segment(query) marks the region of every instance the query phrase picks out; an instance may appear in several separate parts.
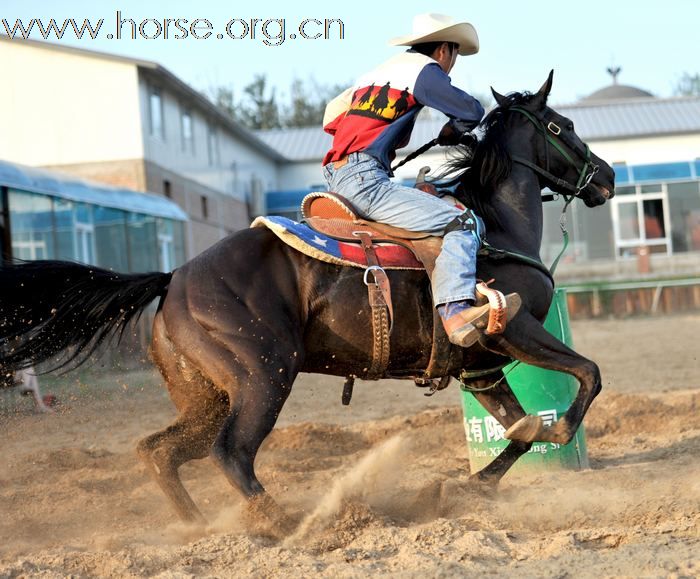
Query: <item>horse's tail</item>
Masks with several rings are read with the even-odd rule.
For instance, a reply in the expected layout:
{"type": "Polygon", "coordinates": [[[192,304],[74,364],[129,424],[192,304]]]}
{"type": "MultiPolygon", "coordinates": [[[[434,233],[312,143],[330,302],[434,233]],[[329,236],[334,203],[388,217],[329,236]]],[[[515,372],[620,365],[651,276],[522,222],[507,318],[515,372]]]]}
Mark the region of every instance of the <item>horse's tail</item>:
{"type": "Polygon", "coordinates": [[[116,336],[121,338],[130,321],[138,319],[146,306],[157,297],[165,295],[172,274],[157,272],[138,274],[123,274],[65,261],[35,261],[0,265],[0,365],[5,373],[48,361],[47,371],[62,368],[68,365],[75,367],[83,363],[105,339],[116,336]]]}

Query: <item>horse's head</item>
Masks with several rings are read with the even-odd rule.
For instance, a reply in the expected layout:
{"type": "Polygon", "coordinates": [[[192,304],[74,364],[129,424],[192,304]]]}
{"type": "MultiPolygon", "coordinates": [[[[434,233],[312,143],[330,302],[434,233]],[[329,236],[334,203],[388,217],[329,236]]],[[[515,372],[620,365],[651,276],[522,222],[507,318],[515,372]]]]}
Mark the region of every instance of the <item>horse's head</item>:
{"type": "Polygon", "coordinates": [[[499,107],[493,112],[500,111],[502,122],[507,115],[514,139],[509,139],[508,152],[513,162],[526,165],[538,173],[541,183],[557,193],[579,197],[590,207],[601,205],[614,196],[614,172],[611,166],[594,154],[575,132],[573,122],[548,106],[547,101],[552,85],[553,75],[552,70],[546,81],[536,94],[514,93],[505,97],[491,89],[499,107]]]}

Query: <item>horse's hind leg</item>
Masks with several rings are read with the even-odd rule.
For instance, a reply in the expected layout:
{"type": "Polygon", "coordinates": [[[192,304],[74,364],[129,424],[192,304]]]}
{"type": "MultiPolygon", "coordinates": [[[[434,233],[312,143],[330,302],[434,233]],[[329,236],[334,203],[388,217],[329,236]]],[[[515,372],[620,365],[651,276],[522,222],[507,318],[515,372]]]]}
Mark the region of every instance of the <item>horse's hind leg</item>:
{"type": "MultiPolygon", "coordinates": [[[[285,523],[283,514],[265,492],[254,471],[254,460],[262,443],[272,429],[289,394],[301,362],[302,344],[289,333],[275,337],[269,328],[253,328],[245,333],[210,330],[206,331],[199,325],[189,325],[187,335],[192,363],[222,392],[226,392],[228,403],[224,419],[217,425],[217,431],[212,440],[210,454],[232,485],[251,501],[250,506],[271,518],[276,523],[285,523]]],[[[221,326],[228,320],[222,313],[216,320],[221,326]]],[[[228,326],[238,328],[240,322],[234,324],[229,321],[228,326]]]]}
{"type": "Polygon", "coordinates": [[[271,431],[290,392],[292,383],[297,371],[283,368],[283,372],[276,371],[271,374],[260,371],[252,373],[238,388],[229,414],[226,418],[212,447],[212,456],[224,473],[231,484],[249,500],[249,510],[252,514],[261,515],[284,533],[290,530],[288,518],[267,493],[255,474],[254,461],[261,444],[271,431]]]}
{"type": "MultiPolygon", "coordinates": [[[[508,428],[527,415],[504,378],[495,387],[477,392],[472,393],[484,407],[504,428],[508,428]]],[[[470,483],[475,484],[479,487],[494,488],[505,474],[522,455],[526,453],[532,447],[532,442],[510,441],[504,450],[488,465],[470,477],[470,483]]],[[[487,388],[503,377],[502,371],[491,376],[478,379],[468,385],[475,390],[487,388]]]]}
{"type": "Polygon", "coordinates": [[[206,458],[209,454],[211,445],[228,411],[228,396],[217,389],[197,372],[192,370],[187,361],[176,352],[165,334],[161,317],[157,316],[155,324],[152,354],[166,381],[172,399],[180,413],[175,422],[166,428],[145,438],[138,443],[137,451],[152,476],[165,494],[180,517],[183,521],[204,523],[205,519],[182,484],[178,472],[179,467],[190,460],[206,458]]]}
{"type": "Polygon", "coordinates": [[[528,313],[523,312],[511,321],[504,335],[487,337],[484,344],[493,351],[510,356],[528,364],[570,374],[579,381],[579,389],[576,397],[564,416],[551,426],[545,426],[541,417],[532,415],[524,416],[506,432],[506,437],[513,441],[530,442],[540,441],[567,444],[572,440],[593,400],[602,387],[599,369],[595,363],[576,353],[544,329],[540,323],[528,313]]]}

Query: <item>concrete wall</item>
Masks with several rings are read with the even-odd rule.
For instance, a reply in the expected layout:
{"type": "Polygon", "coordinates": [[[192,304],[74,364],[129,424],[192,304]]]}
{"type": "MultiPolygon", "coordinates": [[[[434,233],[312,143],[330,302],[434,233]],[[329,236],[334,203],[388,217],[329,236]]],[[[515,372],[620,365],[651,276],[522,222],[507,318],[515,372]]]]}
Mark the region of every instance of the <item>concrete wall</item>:
{"type": "Polygon", "coordinates": [[[257,180],[262,191],[277,188],[277,163],[260,152],[243,139],[232,133],[228,128],[191,98],[178,94],[147,71],[140,72],[139,97],[143,126],[143,143],[145,159],[176,172],[189,179],[209,188],[217,190],[242,202],[253,192],[253,181],[257,180]],[[163,139],[150,133],[150,113],[149,96],[153,87],[160,89],[164,117],[165,135],[163,139]],[[182,149],[182,116],[185,109],[191,112],[194,140],[194,151],[182,149]],[[209,157],[209,125],[215,129],[215,151],[212,164],[209,157]]]}
{"type": "Polygon", "coordinates": [[[0,41],[0,60],[3,80],[0,92],[0,126],[4,135],[0,142],[0,158],[10,161],[35,166],[50,166],[111,160],[135,159],[143,156],[137,70],[134,65],[26,44],[20,42],[0,41]]]}
{"type": "Polygon", "coordinates": [[[249,222],[246,204],[241,201],[207,187],[151,162],[145,162],[146,185],[149,191],[163,195],[165,194],[164,181],[170,182],[170,198],[180,206],[190,216],[190,221],[185,227],[186,248],[187,258],[190,259],[232,232],[249,227],[249,222]],[[204,216],[202,198],[206,198],[207,214],[204,216]]]}
{"type": "Polygon", "coordinates": [[[299,162],[280,164],[278,174],[279,191],[310,188],[316,185],[325,185],[325,180],[323,176],[321,162],[320,159],[306,162],[299,162]]]}
{"type": "Polygon", "coordinates": [[[91,162],[83,163],[59,164],[44,165],[44,167],[73,175],[90,180],[139,191],[147,191],[144,162],[141,158],[135,159],[91,162]]]}
{"type": "Polygon", "coordinates": [[[684,161],[690,161],[700,156],[700,134],[663,136],[653,137],[615,140],[607,141],[592,141],[588,143],[593,152],[610,164],[617,163],[624,163],[632,165],[684,161]]]}

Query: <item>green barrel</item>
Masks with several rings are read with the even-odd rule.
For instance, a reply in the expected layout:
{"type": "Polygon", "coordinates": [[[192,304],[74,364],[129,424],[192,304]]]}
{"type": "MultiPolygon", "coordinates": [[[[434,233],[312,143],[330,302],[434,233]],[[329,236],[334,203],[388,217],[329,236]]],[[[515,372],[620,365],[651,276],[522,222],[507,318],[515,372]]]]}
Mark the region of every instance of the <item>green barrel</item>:
{"type": "MultiPolygon", "coordinates": [[[[527,413],[541,416],[545,424],[550,424],[564,414],[574,399],[578,389],[578,382],[570,375],[542,369],[522,363],[513,363],[504,369],[513,391],[527,413]]],[[[461,394],[471,473],[475,473],[487,465],[504,449],[508,441],[502,438],[505,430],[483,407],[471,393],[462,389],[461,394]]],[[[584,430],[582,425],[569,445],[535,442],[530,451],[516,462],[512,471],[535,471],[545,469],[575,469],[588,468],[588,462],[584,430]]],[[[544,325],[545,329],[569,346],[573,347],[566,301],[566,290],[557,288],[544,325]]]]}

